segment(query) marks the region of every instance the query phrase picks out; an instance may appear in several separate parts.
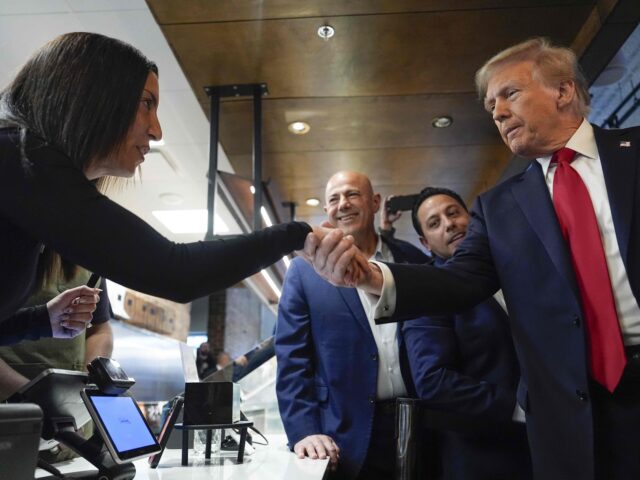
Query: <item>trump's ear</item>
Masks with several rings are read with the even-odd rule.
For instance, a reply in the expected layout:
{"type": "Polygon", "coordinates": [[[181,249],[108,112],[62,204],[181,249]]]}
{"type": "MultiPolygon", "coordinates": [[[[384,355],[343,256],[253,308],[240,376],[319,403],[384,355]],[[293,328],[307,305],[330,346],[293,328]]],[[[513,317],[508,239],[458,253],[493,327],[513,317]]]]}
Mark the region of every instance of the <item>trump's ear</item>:
{"type": "Polygon", "coordinates": [[[573,104],[576,94],[576,88],[574,80],[564,80],[560,82],[557,91],[557,96],[556,101],[558,110],[563,110],[569,107],[573,104]]]}

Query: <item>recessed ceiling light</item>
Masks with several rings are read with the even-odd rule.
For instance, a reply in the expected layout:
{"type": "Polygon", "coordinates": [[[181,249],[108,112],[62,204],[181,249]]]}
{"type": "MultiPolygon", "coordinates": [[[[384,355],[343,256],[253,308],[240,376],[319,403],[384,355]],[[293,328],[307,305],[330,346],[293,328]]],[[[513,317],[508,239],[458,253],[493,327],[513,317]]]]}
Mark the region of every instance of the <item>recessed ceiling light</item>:
{"type": "Polygon", "coordinates": [[[320,27],[319,28],[317,32],[317,33],[319,37],[325,40],[327,40],[332,37],[333,37],[335,33],[335,29],[332,26],[328,25],[324,25],[320,27]]]}
{"type": "Polygon", "coordinates": [[[320,205],[320,201],[318,198],[312,197],[313,198],[309,198],[304,202],[309,206],[315,207],[320,205]]]}
{"type": "Polygon", "coordinates": [[[254,194],[255,194],[255,187],[252,185],[251,184],[249,188],[251,193],[254,194]]]}
{"type": "Polygon", "coordinates": [[[290,123],[288,126],[288,130],[292,133],[293,133],[297,135],[302,135],[307,133],[310,131],[310,127],[308,123],[301,121],[297,121],[290,123]]]}
{"type": "Polygon", "coordinates": [[[448,116],[437,116],[439,117],[435,117],[432,121],[432,126],[436,128],[445,128],[450,127],[453,122],[453,121],[452,117],[448,116]]]}
{"type": "Polygon", "coordinates": [[[180,194],[169,192],[163,193],[159,195],[160,200],[165,204],[170,206],[174,206],[179,205],[184,202],[184,198],[180,194]]]}

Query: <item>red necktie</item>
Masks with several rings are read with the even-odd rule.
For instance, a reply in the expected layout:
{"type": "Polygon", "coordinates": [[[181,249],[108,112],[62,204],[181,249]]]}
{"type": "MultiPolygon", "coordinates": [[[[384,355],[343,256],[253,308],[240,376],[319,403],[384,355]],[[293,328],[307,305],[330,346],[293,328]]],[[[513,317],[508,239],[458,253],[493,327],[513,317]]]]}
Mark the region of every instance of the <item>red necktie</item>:
{"type": "Polygon", "coordinates": [[[626,358],[613,296],[611,284],[597,221],[589,193],[579,174],[570,165],[576,153],[569,148],[562,148],[553,155],[551,162],[558,162],[553,182],[553,201],[563,236],[568,244],[581,298],[589,345],[589,364],[592,377],[612,393],[620,381],[626,362],[626,358]]]}

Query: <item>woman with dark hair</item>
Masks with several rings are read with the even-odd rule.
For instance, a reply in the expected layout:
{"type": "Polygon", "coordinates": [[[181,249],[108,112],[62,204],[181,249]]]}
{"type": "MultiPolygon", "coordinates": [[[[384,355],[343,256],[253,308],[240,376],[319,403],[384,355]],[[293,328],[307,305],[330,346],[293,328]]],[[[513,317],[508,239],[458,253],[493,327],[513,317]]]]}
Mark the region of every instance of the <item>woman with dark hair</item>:
{"type": "Polygon", "coordinates": [[[108,199],[97,190],[95,181],[106,176],[131,177],[149,149],[149,140],[160,140],[162,134],[157,115],[159,97],[158,68],[133,47],[118,40],[92,33],[70,33],[58,37],[38,51],[24,66],[13,81],[0,95],[0,309],[0,335],[16,339],[50,336],[57,326],[45,307],[17,310],[31,293],[41,248],[44,244],[72,262],[133,289],[180,302],[186,302],[233,284],[269,265],[294,249],[302,248],[306,235],[313,230],[307,224],[294,222],[275,226],[247,235],[229,236],[210,241],[180,244],[169,241],[136,216],[108,199]]]}

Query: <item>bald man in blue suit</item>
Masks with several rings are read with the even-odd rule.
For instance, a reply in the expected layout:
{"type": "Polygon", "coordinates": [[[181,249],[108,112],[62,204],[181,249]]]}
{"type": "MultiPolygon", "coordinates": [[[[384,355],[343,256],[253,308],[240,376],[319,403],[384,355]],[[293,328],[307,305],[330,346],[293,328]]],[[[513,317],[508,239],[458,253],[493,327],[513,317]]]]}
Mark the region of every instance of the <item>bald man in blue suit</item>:
{"type": "MultiPolygon", "coordinates": [[[[311,266],[300,258],[295,258],[288,270],[280,300],[275,344],[278,366],[276,389],[281,415],[290,446],[298,455],[313,458],[330,458],[339,478],[375,480],[392,478],[395,462],[394,418],[396,396],[415,396],[400,329],[394,325],[377,326],[367,314],[370,309],[354,289],[334,287],[316,274],[311,266]]],[[[429,260],[419,249],[404,241],[383,239],[375,233],[374,218],[381,204],[380,196],[374,193],[367,177],[356,172],[338,172],[327,183],[325,209],[331,223],[352,237],[369,257],[393,259],[398,262],[422,263],[429,260]]]]}

